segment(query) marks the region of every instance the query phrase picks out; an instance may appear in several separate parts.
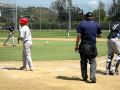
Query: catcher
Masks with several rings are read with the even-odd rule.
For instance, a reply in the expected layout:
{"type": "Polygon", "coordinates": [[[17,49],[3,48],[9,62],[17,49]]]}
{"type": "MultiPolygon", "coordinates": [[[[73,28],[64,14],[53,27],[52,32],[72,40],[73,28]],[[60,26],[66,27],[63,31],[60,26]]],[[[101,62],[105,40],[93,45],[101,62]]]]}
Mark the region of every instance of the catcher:
{"type": "Polygon", "coordinates": [[[15,44],[15,40],[14,36],[15,30],[13,26],[10,26],[6,28],[10,31],[9,32],[8,37],[5,41],[3,45],[4,46],[8,46],[6,44],[10,38],[12,38],[12,42],[13,46],[17,46],[15,44]]]}
{"type": "Polygon", "coordinates": [[[120,61],[120,44],[119,40],[120,36],[120,20],[119,22],[113,23],[111,29],[111,30],[108,36],[108,42],[107,40],[108,50],[108,58],[106,62],[106,70],[105,75],[112,75],[117,74],[118,75],[119,74],[118,69],[118,68],[120,61]],[[113,67],[115,67],[115,70],[111,70],[112,68],[112,60],[115,54],[117,54],[117,55],[114,62],[115,62],[113,67]]]}

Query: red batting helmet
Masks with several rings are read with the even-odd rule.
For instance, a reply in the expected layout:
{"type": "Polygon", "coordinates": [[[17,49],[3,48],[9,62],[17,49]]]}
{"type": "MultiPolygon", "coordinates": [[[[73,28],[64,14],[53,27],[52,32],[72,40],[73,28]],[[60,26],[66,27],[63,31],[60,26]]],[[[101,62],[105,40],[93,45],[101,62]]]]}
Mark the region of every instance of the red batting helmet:
{"type": "Polygon", "coordinates": [[[29,21],[28,18],[21,18],[20,17],[19,22],[21,25],[25,25],[28,24],[29,21]]]}

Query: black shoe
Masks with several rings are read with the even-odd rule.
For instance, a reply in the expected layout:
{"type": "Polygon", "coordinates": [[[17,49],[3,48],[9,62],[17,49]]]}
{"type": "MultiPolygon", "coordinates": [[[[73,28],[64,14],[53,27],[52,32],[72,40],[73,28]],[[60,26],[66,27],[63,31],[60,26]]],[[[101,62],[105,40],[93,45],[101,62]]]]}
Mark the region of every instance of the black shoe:
{"type": "Polygon", "coordinates": [[[114,75],[114,72],[110,71],[109,74],[110,75],[114,75]]]}
{"type": "Polygon", "coordinates": [[[87,81],[87,78],[83,78],[83,81],[87,81]]]}
{"type": "Polygon", "coordinates": [[[94,77],[89,79],[91,80],[91,83],[96,83],[96,78],[94,77]]]}
{"type": "Polygon", "coordinates": [[[83,76],[83,81],[87,81],[88,77],[89,76],[85,76],[84,78],[83,76]]]}

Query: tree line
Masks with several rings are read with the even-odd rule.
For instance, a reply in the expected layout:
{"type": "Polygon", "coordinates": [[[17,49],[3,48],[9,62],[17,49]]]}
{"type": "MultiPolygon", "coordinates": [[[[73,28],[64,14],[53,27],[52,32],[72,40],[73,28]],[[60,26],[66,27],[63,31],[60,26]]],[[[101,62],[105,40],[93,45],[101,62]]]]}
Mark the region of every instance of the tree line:
{"type": "MultiPolygon", "coordinates": [[[[82,20],[84,19],[84,10],[81,8],[77,6],[73,5],[72,0],[54,0],[51,4],[50,8],[40,7],[29,7],[25,8],[18,6],[17,9],[17,18],[19,19],[21,17],[28,17],[30,21],[30,27],[34,28],[35,29],[49,29],[47,28],[55,29],[59,27],[60,24],[63,29],[68,25],[69,21],[69,16],[71,13],[71,22],[74,23],[78,23],[82,20]]],[[[93,9],[94,16],[95,14],[96,21],[101,21],[101,24],[103,24],[105,28],[105,23],[105,22],[118,20],[120,13],[120,0],[116,1],[117,0],[113,0],[113,1],[109,7],[107,11],[105,8],[105,4],[100,0],[98,7],[94,10],[93,9]],[[104,23],[102,23],[103,21],[104,23]]],[[[11,8],[10,9],[4,8],[6,9],[1,9],[2,13],[2,16],[0,18],[0,26],[6,25],[6,26],[10,24],[15,24],[15,9],[11,8]]],[[[75,28],[77,24],[71,26],[74,28],[75,28]]]]}

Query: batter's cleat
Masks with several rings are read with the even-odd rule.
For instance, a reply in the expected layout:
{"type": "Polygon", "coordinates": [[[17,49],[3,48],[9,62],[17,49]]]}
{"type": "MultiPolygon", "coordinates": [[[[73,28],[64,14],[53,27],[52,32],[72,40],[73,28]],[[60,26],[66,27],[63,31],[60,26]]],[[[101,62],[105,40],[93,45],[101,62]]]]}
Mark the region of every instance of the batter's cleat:
{"type": "Polygon", "coordinates": [[[19,70],[22,70],[26,67],[23,66],[19,68],[21,69],[19,70]]]}
{"type": "Polygon", "coordinates": [[[91,80],[91,83],[96,83],[96,78],[94,77],[89,79],[91,80]]]}
{"type": "Polygon", "coordinates": [[[30,71],[34,71],[33,67],[30,67],[30,71]]]}
{"type": "Polygon", "coordinates": [[[21,66],[19,70],[29,71],[28,70],[26,67],[22,66],[22,68],[21,66]]]}
{"type": "Polygon", "coordinates": [[[32,67],[30,67],[30,71],[34,71],[34,68],[32,67]]]}

